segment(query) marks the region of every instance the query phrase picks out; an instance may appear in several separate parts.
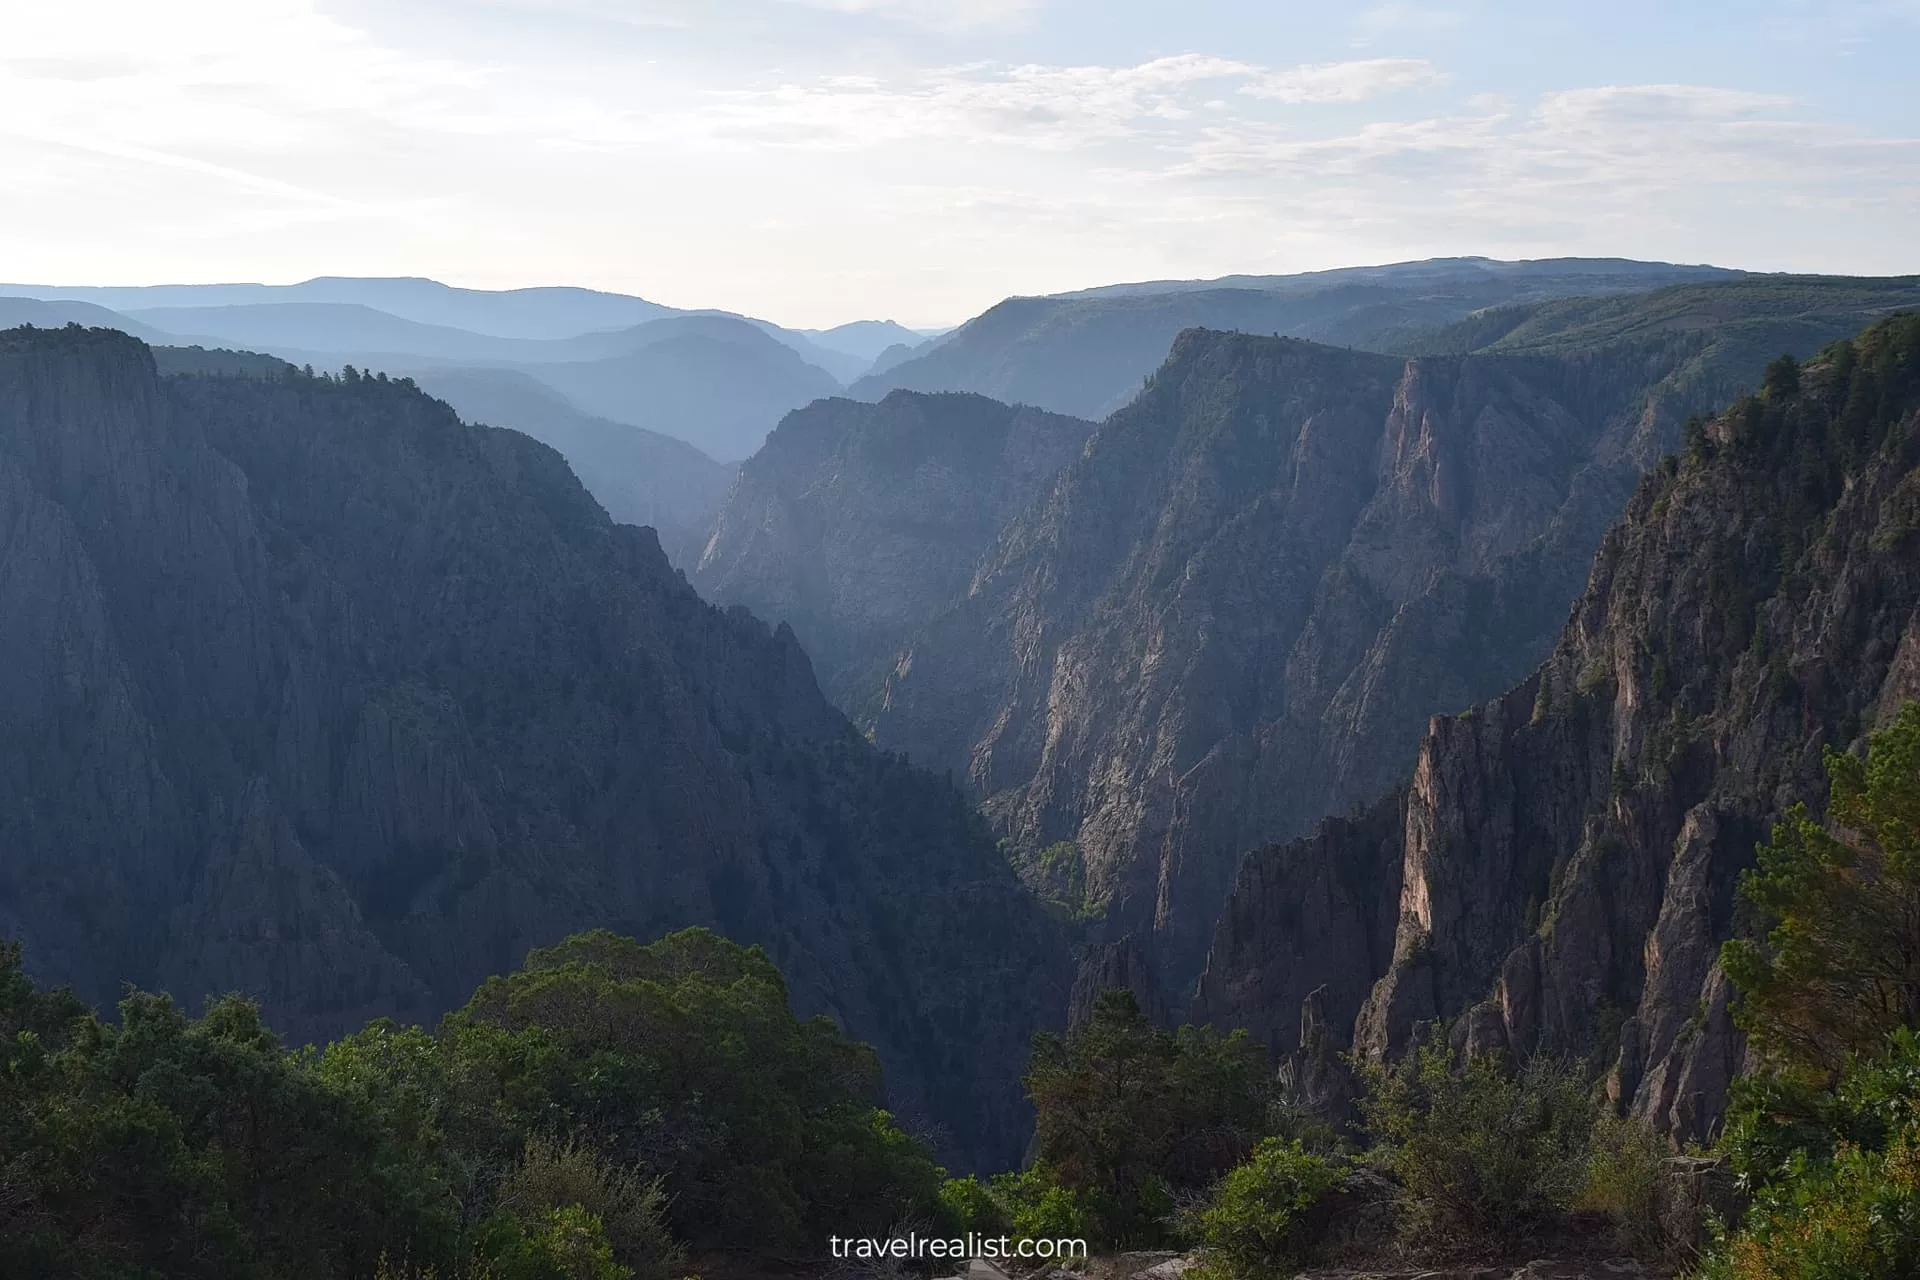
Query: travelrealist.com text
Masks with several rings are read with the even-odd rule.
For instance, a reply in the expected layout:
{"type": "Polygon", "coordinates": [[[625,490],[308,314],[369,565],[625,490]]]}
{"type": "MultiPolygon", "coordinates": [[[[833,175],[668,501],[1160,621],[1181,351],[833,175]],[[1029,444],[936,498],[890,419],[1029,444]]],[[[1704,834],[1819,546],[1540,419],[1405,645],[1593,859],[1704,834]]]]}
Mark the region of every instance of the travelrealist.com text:
{"type": "Polygon", "coordinates": [[[883,1238],[830,1236],[829,1241],[833,1258],[871,1259],[1084,1258],[1089,1257],[1087,1240],[1074,1238],[1015,1238],[968,1233],[964,1236],[921,1236],[916,1233],[883,1238]]]}

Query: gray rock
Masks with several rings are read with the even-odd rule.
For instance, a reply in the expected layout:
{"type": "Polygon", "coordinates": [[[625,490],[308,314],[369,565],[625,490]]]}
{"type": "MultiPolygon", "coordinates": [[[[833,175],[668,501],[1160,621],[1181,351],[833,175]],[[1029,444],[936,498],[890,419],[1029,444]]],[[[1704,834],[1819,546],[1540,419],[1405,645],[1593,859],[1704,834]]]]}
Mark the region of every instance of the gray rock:
{"type": "MultiPolygon", "coordinates": [[[[1742,409],[1715,423],[1716,459],[1650,475],[1596,557],[1587,589],[1545,665],[1511,692],[1463,716],[1434,719],[1420,747],[1410,786],[1362,824],[1344,820],[1248,860],[1216,934],[1200,1002],[1214,1021],[1262,1026],[1275,1017],[1272,955],[1296,949],[1303,926],[1287,895],[1353,867],[1375,868],[1340,905],[1349,919],[1391,909],[1398,915],[1391,950],[1355,1020],[1354,1048],[1374,1060],[1401,1054],[1434,1019],[1454,1020],[1458,1047],[1608,1055],[1613,1100],[1679,1141],[1711,1138],[1746,1053],[1716,956],[1731,925],[1735,882],[1774,820],[1794,801],[1823,802],[1822,747],[1849,747],[1911,689],[1920,571],[1912,512],[1920,412],[1896,403],[1883,444],[1812,510],[1780,495],[1792,481],[1751,460],[1733,441],[1749,419],[1742,409]],[[1401,828],[1399,874],[1381,870],[1396,820],[1401,828]],[[1271,869],[1285,867],[1283,888],[1268,885],[1271,869]]],[[[1302,947],[1284,971],[1288,986],[1351,980],[1366,953],[1350,945],[1323,955],[1302,947]]],[[[1805,431],[1823,449],[1830,402],[1807,402],[1780,431],[1805,431]]]]}

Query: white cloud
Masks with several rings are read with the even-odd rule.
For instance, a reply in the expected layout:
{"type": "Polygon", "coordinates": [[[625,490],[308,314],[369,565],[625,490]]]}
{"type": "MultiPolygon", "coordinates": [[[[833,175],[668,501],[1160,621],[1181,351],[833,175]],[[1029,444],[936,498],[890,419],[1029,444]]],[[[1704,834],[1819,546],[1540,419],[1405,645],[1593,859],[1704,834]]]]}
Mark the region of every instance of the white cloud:
{"type": "Polygon", "coordinates": [[[1376,121],[1352,131],[1305,139],[1268,129],[1215,128],[1196,144],[1178,171],[1188,179],[1215,187],[1223,204],[1236,203],[1299,228],[1370,227],[1402,244],[1493,243],[1514,254],[1531,245],[1548,252],[1627,252],[1634,242],[1691,240],[1696,258],[1723,260],[1759,235],[1778,238],[1781,217],[1825,217],[1836,227],[1887,216],[1920,217],[1920,138],[1876,136],[1799,115],[1800,104],[1780,96],[1685,85],[1605,86],[1552,93],[1521,114],[1492,99],[1476,114],[1401,121],[1376,121]]]}
{"type": "Polygon", "coordinates": [[[1133,66],[972,65],[924,73],[903,81],[850,76],[729,95],[707,109],[690,113],[686,126],[741,143],[841,149],[914,140],[1002,144],[1058,151],[1123,140],[1168,136],[1203,112],[1220,110],[1222,88],[1234,88],[1244,96],[1286,104],[1351,103],[1398,90],[1442,83],[1444,78],[1426,62],[1408,59],[1381,59],[1274,70],[1224,58],[1192,53],[1164,57],[1133,66]]]}
{"type": "Polygon", "coordinates": [[[1241,89],[1251,96],[1291,103],[1359,102],[1400,90],[1435,87],[1446,83],[1447,77],[1425,60],[1405,58],[1380,58],[1303,66],[1290,70],[1262,74],[1241,89]]]}

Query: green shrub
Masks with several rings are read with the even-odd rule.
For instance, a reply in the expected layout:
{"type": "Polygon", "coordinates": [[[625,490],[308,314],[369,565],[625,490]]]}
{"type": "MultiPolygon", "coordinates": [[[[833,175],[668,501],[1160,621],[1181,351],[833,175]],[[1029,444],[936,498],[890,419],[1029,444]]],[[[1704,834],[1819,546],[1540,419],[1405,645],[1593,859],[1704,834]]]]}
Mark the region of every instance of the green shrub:
{"type": "MultiPolygon", "coordinates": [[[[1737,939],[1723,948],[1723,963],[1740,994],[1739,1017],[1766,1066],[1762,1074],[1736,1081],[1721,1147],[1752,1203],[1735,1231],[1711,1247],[1700,1275],[1711,1280],[1863,1280],[1920,1274],[1920,939],[1920,711],[1908,704],[1890,727],[1872,735],[1867,759],[1827,752],[1831,791],[1826,822],[1816,821],[1804,807],[1790,813],[1739,886],[1745,903],[1758,916],[1761,936],[1737,939]]],[[[1909,377],[1920,326],[1909,325],[1909,377]]]]}
{"type": "Polygon", "coordinates": [[[1411,1244],[1426,1250],[1514,1246],[1572,1206],[1585,1181],[1589,1138],[1598,1107],[1578,1067],[1536,1057],[1515,1073],[1494,1056],[1478,1056],[1457,1072],[1444,1045],[1431,1042],[1394,1068],[1372,1067],[1365,1072],[1367,1088],[1361,1103],[1365,1126],[1377,1145],[1373,1156],[1400,1184],[1407,1200],[1405,1221],[1411,1244]]]}
{"type": "Polygon", "coordinates": [[[1867,759],[1827,749],[1825,762],[1831,782],[1827,821],[1817,820],[1803,804],[1790,811],[1740,882],[1740,895],[1761,920],[1764,936],[1732,939],[1722,949],[1722,964],[1739,991],[1737,1018],[1757,1049],[1775,1064],[1834,1072],[1855,1055],[1874,1053],[1893,1029],[1920,1024],[1920,707],[1909,703],[1888,728],[1872,734],[1867,759]]]}
{"type": "Polygon", "coordinates": [[[1068,1190],[1096,1245],[1148,1248],[1173,1241],[1173,1208],[1177,1191],[1200,1192],[1244,1159],[1266,1130],[1273,1091],[1264,1052],[1243,1031],[1221,1036],[1209,1028],[1182,1027],[1176,1032],[1153,1026],[1128,990],[1113,990],[1101,995],[1088,1022],[1065,1036],[1037,1035],[1024,1083],[1036,1109],[1037,1166],[1044,1170],[1045,1184],[1022,1191],[1022,1204],[1037,1205],[1046,1186],[1068,1190]]]}
{"type": "Polygon", "coordinates": [[[1831,1089],[1788,1072],[1737,1081],[1721,1146],[1752,1202],[1737,1231],[1712,1247],[1701,1275],[1717,1280],[1825,1280],[1829,1277],[1888,1277],[1920,1274],[1920,1036],[1904,1028],[1889,1037],[1881,1054],[1856,1060],[1831,1089]]]}
{"type": "Polygon", "coordinates": [[[1920,1275],[1920,1115],[1897,1132],[1884,1150],[1874,1151],[1843,1143],[1829,1160],[1796,1157],[1782,1179],[1762,1190],[1746,1215],[1737,1234],[1717,1243],[1699,1273],[1700,1280],[1892,1280],[1920,1275]]]}
{"type": "Polygon", "coordinates": [[[1605,1214],[1613,1224],[1620,1245],[1637,1256],[1665,1255],[1676,1243],[1669,1240],[1663,1222],[1669,1145],[1646,1124],[1638,1119],[1604,1113],[1596,1121],[1592,1133],[1584,1187],[1579,1195],[1578,1208],[1605,1214]]]}
{"type": "Polygon", "coordinates": [[[579,1206],[599,1220],[614,1258],[638,1280],[663,1280],[682,1262],[682,1253],[670,1235],[666,1221],[667,1196],[662,1181],[611,1163],[591,1147],[574,1140],[564,1143],[538,1136],[530,1140],[518,1164],[503,1178],[496,1195],[499,1207],[529,1221],[551,1211],[579,1206]]]}
{"type": "Polygon", "coordinates": [[[516,1158],[530,1136],[557,1131],[580,1134],[619,1163],[658,1171],[672,1197],[668,1212],[676,1236],[696,1247],[816,1249],[832,1234],[882,1235],[903,1220],[932,1218],[942,1175],[926,1150],[901,1132],[878,1106],[882,1091],[878,1060],[870,1046],[849,1040],[827,1018],[795,1019],[783,979],[762,949],[741,947],[705,930],[689,929],[645,945],[600,930],[530,954],[522,971],[483,983],[470,1002],[445,1020],[442,1036],[458,1083],[459,1109],[476,1130],[470,1142],[505,1163],[516,1158]]]}
{"type": "Polygon", "coordinates": [[[1222,1178],[1206,1207],[1194,1216],[1194,1233],[1204,1251],[1201,1274],[1208,1280],[1256,1280],[1292,1268],[1307,1260],[1311,1248],[1306,1214],[1322,1196],[1340,1184],[1343,1175],[1325,1159],[1308,1152],[1301,1143],[1267,1139],[1258,1145],[1249,1159],[1222,1178]]]}
{"type": "Polygon", "coordinates": [[[195,1019],[164,997],[134,993],[108,1023],[66,992],[42,992],[25,974],[19,947],[0,941],[0,1276],[206,1275],[357,1280],[368,1275],[473,1280],[559,1275],[667,1280],[679,1256],[672,1238],[739,1249],[821,1250],[830,1233],[880,1235],[939,1215],[942,1170],[879,1106],[878,1059],[823,1018],[796,1020],[779,973],[763,952],[693,929],[644,945],[605,932],[582,935],[530,955],[522,971],[489,981],[434,1034],[381,1019],[320,1051],[285,1052],[248,1002],[229,996],[195,1019]]]}
{"type": "Polygon", "coordinates": [[[1060,1182],[1056,1171],[1042,1163],[1021,1172],[997,1175],[990,1182],[992,1196],[1000,1207],[1007,1224],[1007,1233],[1017,1239],[1048,1237],[1088,1238],[1097,1225],[1088,1194],[1060,1182]]]}
{"type": "Polygon", "coordinates": [[[1007,1234],[1011,1227],[1011,1220],[1005,1208],[989,1188],[973,1175],[964,1178],[950,1179],[942,1185],[939,1195],[942,1216],[951,1229],[960,1234],[976,1233],[983,1236],[997,1236],[1007,1234]]]}
{"type": "Polygon", "coordinates": [[[477,1233],[474,1264],[475,1280],[625,1280],[633,1273],[616,1263],[599,1218],[577,1205],[546,1211],[530,1222],[511,1214],[499,1212],[482,1223],[477,1233]]]}

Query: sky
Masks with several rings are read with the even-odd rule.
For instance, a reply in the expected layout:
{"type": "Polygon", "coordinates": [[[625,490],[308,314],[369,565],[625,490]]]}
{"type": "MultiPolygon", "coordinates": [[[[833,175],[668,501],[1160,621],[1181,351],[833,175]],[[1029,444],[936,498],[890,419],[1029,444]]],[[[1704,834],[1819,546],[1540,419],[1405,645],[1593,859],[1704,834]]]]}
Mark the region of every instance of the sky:
{"type": "Polygon", "coordinates": [[[1782,271],[1920,273],[1919,0],[1649,0],[1331,4],[1268,0],[152,0],[0,0],[0,279],[63,285],[298,280],[317,275],[420,275],[479,288],[572,283],[816,327],[881,316],[920,326],[955,323],[1003,298],[1133,280],[1295,271],[1447,255],[1636,257],[1782,271]]]}

